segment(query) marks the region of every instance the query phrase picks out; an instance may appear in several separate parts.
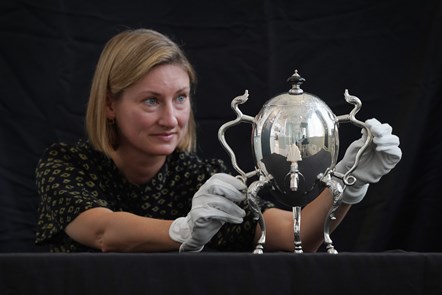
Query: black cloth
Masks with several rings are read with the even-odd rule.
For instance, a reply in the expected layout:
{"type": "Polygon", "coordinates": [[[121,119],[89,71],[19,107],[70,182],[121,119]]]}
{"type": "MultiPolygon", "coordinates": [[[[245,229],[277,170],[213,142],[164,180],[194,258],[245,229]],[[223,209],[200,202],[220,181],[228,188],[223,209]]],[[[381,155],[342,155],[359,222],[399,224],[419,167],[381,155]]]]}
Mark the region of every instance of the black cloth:
{"type": "Polygon", "coordinates": [[[441,269],[442,257],[441,253],[340,253],[336,255],[321,253],[312,254],[270,253],[259,255],[244,253],[206,253],[192,254],[188,253],[172,254],[114,254],[72,253],[66,254],[54,253],[48,254],[0,254],[0,294],[66,295],[83,294],[121,294],[142,295],[149,294],[172,295],[181,294],[204,295],[227,295],[231,294],[246,295],[285,295],[289,294],[304,295],[332,294],[347,295],[415,295],[419,294],[432,295],[440,295],[442,291],[441,269]]]}
{"type": "MultiPolygon", "coordinates": [[[[161,219],[173,220],[179,217],[186,216],[190,210],[193,196],[202,184],[215,173],[223,173],[227,171],[223,161],[214,159],[201,159],[193,153],[176,151],[166,158],[165,163],[157,174],[147,183],[140,185],[136,185],[129,183],[116,166],[113,161],[102,153],[94,150],[90,144],[81,140],[72,146],[64,143],[57,143],[48,148],[40,161],[36,170],[37,185],[41,200],[36,238],[36,243],[47,243],[51,245],[51,251],[58,252],[92,251],[92,249],[82,246],[74,241],[65,234],[64,228],[81,213],[91,208],[102,207],[115,211],[129,212],[140,216],[161,219]]],[[[253,214],[244,201],[241,205],[248,212],[241,225],[225,224],[215,237],[208,243],[208,247],[219,250],[230,250],[243,251],[252,249],[256,225],[253,214]]],[[[272,206],[267,202],[267,206],[272,206]]]]}

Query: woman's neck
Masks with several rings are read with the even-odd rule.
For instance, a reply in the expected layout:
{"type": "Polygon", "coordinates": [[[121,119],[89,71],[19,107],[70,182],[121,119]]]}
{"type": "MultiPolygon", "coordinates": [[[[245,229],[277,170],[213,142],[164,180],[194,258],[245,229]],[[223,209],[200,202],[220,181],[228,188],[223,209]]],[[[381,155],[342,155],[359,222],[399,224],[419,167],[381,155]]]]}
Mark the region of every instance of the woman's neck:
{"type": "Polygon", "coordinates": [[[152,179],[160,170],[166,160],[166,156],[156,156],[148,155],[141,153],[128,152],[121,149],[117,149],[111,157],[115,164],[127,179],[130,183],[138,185],[146,183],[152,179]]]}

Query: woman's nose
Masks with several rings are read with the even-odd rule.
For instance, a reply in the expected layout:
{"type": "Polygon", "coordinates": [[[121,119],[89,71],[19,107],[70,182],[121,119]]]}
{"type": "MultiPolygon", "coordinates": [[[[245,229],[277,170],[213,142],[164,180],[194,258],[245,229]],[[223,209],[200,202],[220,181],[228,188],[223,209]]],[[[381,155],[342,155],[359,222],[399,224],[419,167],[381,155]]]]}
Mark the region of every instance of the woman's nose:
{"type": "Polygon", "coordinates": [[[165,104],[160,115],[159,122],[160,125],[166,127],[175,127],[177,124],[176,110],[175,110],[174,106],[170,104],[165,104]]]}

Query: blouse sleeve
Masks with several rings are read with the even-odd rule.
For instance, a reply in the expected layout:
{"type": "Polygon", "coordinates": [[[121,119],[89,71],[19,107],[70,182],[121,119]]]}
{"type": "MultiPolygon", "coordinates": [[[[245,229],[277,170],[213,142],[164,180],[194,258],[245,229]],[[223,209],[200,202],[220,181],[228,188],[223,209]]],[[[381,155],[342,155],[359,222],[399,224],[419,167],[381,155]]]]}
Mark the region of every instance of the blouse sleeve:
{"type": "Polygon", "coordinates": [[[36,169],[36,182],[38,191],[40,198],[39,215],[37,224],[36,243],[46,242],[64,230],[66,226],[82,212],[91,208],[98,207],[108,207],[108,203],[100,195],[96,177],[89,171],[92,165],[86,155],[81,153],[74,147],[69,147],[63,144],[54,144],[48,149],[40,160],[36,169]]]}

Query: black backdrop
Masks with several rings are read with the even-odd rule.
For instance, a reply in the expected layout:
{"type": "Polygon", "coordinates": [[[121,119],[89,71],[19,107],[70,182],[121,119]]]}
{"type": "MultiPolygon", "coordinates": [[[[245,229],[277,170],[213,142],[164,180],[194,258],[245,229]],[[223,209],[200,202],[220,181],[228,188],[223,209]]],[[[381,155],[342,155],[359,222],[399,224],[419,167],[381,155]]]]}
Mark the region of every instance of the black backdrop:
{"type": "MultiPolygon", "coordinates": [[[[322,98],[337,115],[346,114],[351,108],[343,99],[344,88],[362,99],[363,106],[357,117],[363,120],[373,117],[391,124],[401,139],[403,159],[393,172],[371,187],[363,202],[353,207],[346,219],[332,237],[339,251],[383,251],[399,249],[410,251],[442,251],[442,241],[440,212],[442,208],[440,188],[442,156],[441,109],[441,0],[406,1],[400,0],[367,1],[363,0],[329,1],[325,0],[257,0],[219,1],[75,0],[1,0],[0,5],[0,252],[44,251],[33,244],[38,197],[35,190],[34,171],[39,156],[50,143],[60,140],[71,142],[84,135],[83,118],[91,79],[99,53],[108,39],[122,29],[143,27],[156,29],[168,35],[182,45],[198,72],[199,83],[194,101],[198,123],[199,149],[201,155],[229,160],[217,139],[217,131],[221,124],[234,118],[229,102],[248,88],[251,98],[241,109],[248,115],[255,115],[266,100],[289,89],[286,80],[296,68],[307,80],[302,89],[322,98]]],[[[249,143],[250,125],[244,124],[229,130],[228,139],[235,150],[241,166],[246,170],[253,168],[249,143]]],[[[359,130],[354,126],[341,125],[341,154],[351,141],[359,137],[359,130]]]]}

